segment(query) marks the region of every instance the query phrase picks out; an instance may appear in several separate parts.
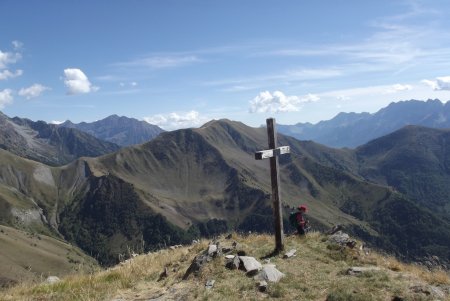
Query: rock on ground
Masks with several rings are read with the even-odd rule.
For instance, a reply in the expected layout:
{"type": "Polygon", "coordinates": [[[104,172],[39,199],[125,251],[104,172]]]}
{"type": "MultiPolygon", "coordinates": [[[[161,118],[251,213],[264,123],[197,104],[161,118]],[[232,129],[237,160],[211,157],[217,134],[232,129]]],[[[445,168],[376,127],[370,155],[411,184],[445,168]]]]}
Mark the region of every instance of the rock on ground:
{"type": "Polygon", "coordinates": [[[260,273],[256,276],[255,275],[255,279],[260,280],[264,280],[270,282],[279,282],[285,275],[277,269],[276,269],[275,265],[271,264],[263,266],[263,267],[260,273]]]}
{"type": "Polygon", "coordinates": [[[258,271],[262,269],[262,265],[253,257],[245,256],[239,256],[239,258],[242,264],[245,271],[250,273],[253,272],[258,271]]]}
{"type": "Polygon", "coordinates": [[[61,281],[59,277],[55,276],[49,276],[45,281],[45,283],[50,284],[52,284],[57,283],[61,281]]]}

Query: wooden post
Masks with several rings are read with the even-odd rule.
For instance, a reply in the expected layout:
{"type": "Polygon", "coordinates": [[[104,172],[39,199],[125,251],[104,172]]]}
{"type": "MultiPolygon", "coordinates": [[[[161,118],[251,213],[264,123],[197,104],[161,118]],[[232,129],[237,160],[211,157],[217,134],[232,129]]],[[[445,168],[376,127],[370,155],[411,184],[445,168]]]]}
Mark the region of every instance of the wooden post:
{"type": "MultiPolygon", "coordinates": [[[[283,240],[283,236],[282,209],[280,199],[280,191],[279,184],[280,180],[278,170],[279,167],[278,158],[276,155],[270,158],[271,181],[272,191],[272,201],[274,213],[275,231],[275,251],[278,252],[284,250],[283,240]]],[[[277,135],[275,122],[275,118],[270,118],[266,120],[268,137],[269,144],[268,142],[269,149],[277,149],[277,135]]]]}
{"type": "Polygon", "coordinates": [[[282,214],[282,208],[280,200],[280,186],[279,184],[280,180],[278,170],[279,166],[278,161],[278,156],[290,152],[289,146],[277,147],[277,136],[274,117],[266,120],[269,145],[269,150],[260,151],[255,154],[255,159],[260,160],[266,158],[270,158],[271,181],[272,191],[272,201],[274,213],[275,242],[275,252],[279,252],[283,250],[284,246],[283,242],[284,234],[282,214]]]}

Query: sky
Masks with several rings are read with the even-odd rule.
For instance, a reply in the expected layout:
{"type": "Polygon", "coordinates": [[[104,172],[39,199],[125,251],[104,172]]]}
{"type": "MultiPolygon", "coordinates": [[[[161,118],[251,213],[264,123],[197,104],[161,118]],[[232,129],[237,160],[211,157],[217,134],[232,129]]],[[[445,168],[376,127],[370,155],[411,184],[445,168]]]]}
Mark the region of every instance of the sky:
{"type": "Polygon", "coordinates": [[[279,124],[312,123],[332,118],[340,112],[375,112],[393,102],[412,99],[422,100],[439,99],[443,102],[450,100],[450,6],[448,1],[390,0],[367,1],[353,0],[306,1],[298,0],[271,1],[267,0],[177,0],[105,0],[49,1],[0,0],[0,111],[7,115],[57,123],[65,120],[91,122],[115,114],[147,121],[168,130],[200,126],[210,120],[226,118],[254,126],[265,124],[265,118],[274,117],[279,124]]]}

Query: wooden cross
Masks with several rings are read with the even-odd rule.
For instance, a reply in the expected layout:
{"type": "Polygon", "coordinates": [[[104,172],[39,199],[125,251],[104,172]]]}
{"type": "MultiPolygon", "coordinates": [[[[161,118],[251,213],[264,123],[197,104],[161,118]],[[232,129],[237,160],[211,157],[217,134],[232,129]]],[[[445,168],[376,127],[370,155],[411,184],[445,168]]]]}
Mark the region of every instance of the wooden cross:
{"type": "Polygon", "coordinates": [[[255,153],[255,160],[261,160],[266,158],[270,158],[271,179],[272,193],[272,201],[274,210],[275,232],[275,252],[279,252],[284,249],[283,242],[283,233],[282,212],[282,208],[280,200],[280,191],[279,184],[280,180],[278,172],[278,156],[290,152],[289,146],[285,146],[277,147],[277,137],[275,123],[275,118],[270,118],[266,120],[269,145],[269,150],[265,150],[261,151],[255,153]]]}

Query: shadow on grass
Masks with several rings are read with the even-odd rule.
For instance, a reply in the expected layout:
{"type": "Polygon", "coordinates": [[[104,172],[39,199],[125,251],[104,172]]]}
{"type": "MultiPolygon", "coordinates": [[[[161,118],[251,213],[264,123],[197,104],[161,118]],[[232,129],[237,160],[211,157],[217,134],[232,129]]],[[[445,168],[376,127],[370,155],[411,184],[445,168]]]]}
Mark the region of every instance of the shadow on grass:
{"type": "Polygon", "coordinates": [[[262,260],[271,258],[279,255],[283,250],[278,250],[276,249],[274,250],[270,253],[260,258],[262,260]]]}

